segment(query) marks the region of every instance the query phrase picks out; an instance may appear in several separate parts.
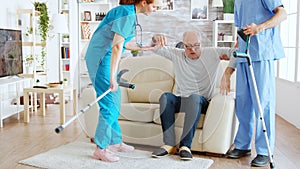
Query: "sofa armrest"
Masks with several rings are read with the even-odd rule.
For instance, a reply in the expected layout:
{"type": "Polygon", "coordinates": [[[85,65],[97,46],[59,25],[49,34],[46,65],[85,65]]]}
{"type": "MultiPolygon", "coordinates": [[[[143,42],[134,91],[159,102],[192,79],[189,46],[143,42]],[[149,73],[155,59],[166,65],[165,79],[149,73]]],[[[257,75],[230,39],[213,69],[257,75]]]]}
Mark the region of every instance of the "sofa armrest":
{"type": "Polygon", "coordinates": [[[212,99],[207,110],[204,122],[203,129],[202,133],[199,138],[199,142],[203,144],[203,150],[205,151],[222,153],[225,154],[230,147],[232,143],[235,136],[237,123],[235,115],[235,94],[232,92],[227,95],[222,96],[221,94],[218,94],[212,98],[212,99]]]}

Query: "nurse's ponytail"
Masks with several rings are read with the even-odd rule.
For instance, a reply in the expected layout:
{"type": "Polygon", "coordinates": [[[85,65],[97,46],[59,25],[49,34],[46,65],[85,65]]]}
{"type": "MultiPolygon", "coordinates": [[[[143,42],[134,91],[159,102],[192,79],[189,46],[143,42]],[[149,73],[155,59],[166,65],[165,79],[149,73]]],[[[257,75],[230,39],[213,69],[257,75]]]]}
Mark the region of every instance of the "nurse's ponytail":
{"type": "MultiPolygon", "coordinates": [[[[142,1],[144,0],[120,0],[119,3],[120,5],[124,5],[137,4],[141,2],[142,1]]],[[[153,0],[146,0],[147,4],[153,3],[155,1],[153,0]]]]}

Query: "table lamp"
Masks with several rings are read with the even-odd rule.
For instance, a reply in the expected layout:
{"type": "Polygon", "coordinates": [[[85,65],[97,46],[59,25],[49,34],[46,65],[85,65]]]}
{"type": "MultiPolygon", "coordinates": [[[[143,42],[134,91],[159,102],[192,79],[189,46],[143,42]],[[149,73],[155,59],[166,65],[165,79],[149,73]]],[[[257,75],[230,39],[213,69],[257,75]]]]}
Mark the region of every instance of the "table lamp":
{"type": "Polygon", "coordinates": [[[216,7],[217,9],[217,16],[215,20],[219,20],[218,15],[219,17],[219,12],[218,14],[219,10],[218,8],[221,7],[223,7],[223,1],[221,0],[213,0],[212,3],[212,7],[216,7]]]}

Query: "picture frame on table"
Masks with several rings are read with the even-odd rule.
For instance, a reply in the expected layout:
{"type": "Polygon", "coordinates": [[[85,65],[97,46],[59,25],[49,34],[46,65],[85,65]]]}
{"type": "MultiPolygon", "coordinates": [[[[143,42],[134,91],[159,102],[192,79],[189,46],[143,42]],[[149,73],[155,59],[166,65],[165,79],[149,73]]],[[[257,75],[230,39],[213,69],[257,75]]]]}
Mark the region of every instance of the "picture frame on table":
{"type": "Polygon", "coordinates": [[[209,3],[208,0],[200,0],[202,1],[196,0],[191,0],[191,20],[208,20],[208,7],[209,3]]]}
{"type": "Polygon", "coordinates": [[[91,11],[84,11],[84,21],[91,21],[92,20],[91,11]]]}

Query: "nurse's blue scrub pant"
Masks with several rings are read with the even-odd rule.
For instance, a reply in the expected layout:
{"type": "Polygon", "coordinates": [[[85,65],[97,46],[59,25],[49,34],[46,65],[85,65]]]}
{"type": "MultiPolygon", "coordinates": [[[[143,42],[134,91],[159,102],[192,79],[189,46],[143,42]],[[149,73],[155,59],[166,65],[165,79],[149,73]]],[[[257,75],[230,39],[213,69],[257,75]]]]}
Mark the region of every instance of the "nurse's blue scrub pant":
{"type": "MultiPolygon", "coordinates": [[[[96,132],[94,138],[95,143],[97,144],[100,149],[104,149],[108,146],[114,144],[120,144],[122,141],[122,136],[120,127],[118,122],[118,118],[120,113],[120,90],[114,92],[110,92],[106,95],[100,100],[98,102],[100,108],[97,129],[96,127],[96,132]]],[[[102,94],[109,89],[110,83],[110,56],[105,56],[100,63],[95,62],[87,60],[86,61],[87,66],[90,78],[92,82],[96,92],[97,98],[102,94]]]]}
{"type": "MultiPolygon", "coordinates": [[[[266,142],[264,136],[262,125],[254,91],[254,88],[252,84],[252,79],[247,61],[243,63],[237,63],[237,68],[236,77],[237,81],[236,90],[236,113],[239,121],[239,125],[237,134],[234,142],[235,148],[243,150],[247,150],[251,149],[251,144],[253,133],[254,126],[256,122],[255,145],[257,154],[264,155],[268,156],[268,151],[266,142]]],[[[274,65],[274,61],[266,61],[252,62],[253,67],[259,95],[263,112],[263,117],[265,122],[267,135],[270,143],[271,152],[273,154],[275,139],[275,88],[274,65]]]]}

